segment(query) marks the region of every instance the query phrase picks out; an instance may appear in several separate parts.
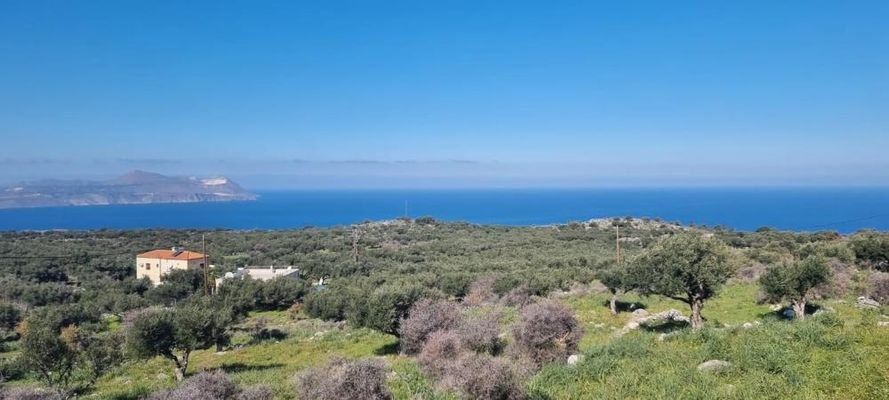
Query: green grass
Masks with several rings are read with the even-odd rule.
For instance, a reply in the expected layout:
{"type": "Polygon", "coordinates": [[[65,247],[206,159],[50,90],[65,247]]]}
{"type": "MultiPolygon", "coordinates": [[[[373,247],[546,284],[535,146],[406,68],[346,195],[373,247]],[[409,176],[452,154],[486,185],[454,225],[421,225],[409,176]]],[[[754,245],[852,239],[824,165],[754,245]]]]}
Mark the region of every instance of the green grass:
{"type": "MultiPolygon", "coordinates": [[[[574,295],[560,299],[574,309],[586,331],[580,346],[585,359],[575,366],[553,364],[544,368],[528,382],[533,399],[865,399],[889,398],[889,329],[876,326],[885,310],[860,310],[850,300],[825,302],[836,312],[812,318],[802,323],[780,320],[771,314],[767,305],[756,305],[753,300],[757,289],[756,285],[734,282],[704,306],[708,327],[697,334],[685,328],[661,341],[657,332],[636,331],[619,338],[613,333],[630,319],[628,311],[612,317],[606,305],[608,293],[574,295]],[[734,366],[725,372],[710,374],[698,372],[695,366],[709,359],[729,360],[734,366]],[[739,327],[744,322],[762,322],[750,330],[739,327]]],[[[189,370],[192,374],[202,369],[223,368],[241,385],[267,384],[279,399],[295,399],[293,377],[306,368],[323,363],[331,357],[385,357],[392,369],[387,382],[396,399],[457,400],[457,395],[440,389],[423,374],[415,360],[394,354],[397,339],[392,335],[309,319],[292,320],[284,311],[253,313],[244,326],[261,317],[267,321],[268,327],[286,333],[285,339],[250,342],[248,333],[238,333],[235,342],[241,345],[222,354],[209,350],[194,352],[189,370]]],[[[143,361],[131,361],[102,378],[86,399],[135,399],[152,391],[176,385],[170,361],[159,358],[143,361]]],[[[621,296],[621,301],[642,303],[651,313],[672,308],[688,313],[686,304],[658,297],[621,296]]],[[[516,320],[518,311],[507,308],[504,321],[516,320]]]]}
{"type": "MultiPolygon", "coordinates": [[[[710,326],[697,334],[685,329],[663,341],[659,340],[656,332],[638,331],[616,338],[611,327],[620,327],[629,319],[629,312],[612,317],[604,303],[608,295],[596,294],[565,299],[577,311],[588,330],[581,344],[586,359],[576,366],[550,365],[537,374],[528,385],[535,399],[872,399],[889,397],[889,329],[876,327],[878,311],[864,311],[852,306],[850,301],[832,301],[825,304],[837,312],[810,318],[804,322],[783,321],[771,315],[767,306],[756,305],[753,300],[757,287],[749,284],[733,284],[725,288],[721,295],[706,304],[704,312],[710,326]],[[716,374],[700,373],[695,366],[708,359],[722,359],[734,364],[728,371],[716,374]],[[749,329],[739,328],[740,323],[758,321],[763,324],[749,329]],[[729,324],[731,328],[720,328],[720,324],[729,324]]],[[[641,301],[653,312],[674,308],[687,313],[684,303],[652,297],[626,296],[626,301],[641,301]]]]}

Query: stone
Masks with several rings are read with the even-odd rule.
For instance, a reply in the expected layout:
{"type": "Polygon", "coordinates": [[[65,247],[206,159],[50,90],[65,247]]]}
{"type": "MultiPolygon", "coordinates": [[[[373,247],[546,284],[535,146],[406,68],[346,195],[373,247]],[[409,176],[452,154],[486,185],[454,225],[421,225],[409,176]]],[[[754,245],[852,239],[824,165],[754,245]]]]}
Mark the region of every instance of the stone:
{"type": "Polygon", "coordinates": [[[583,355],[577,354],[573,354],[568,357],[567,362],[570,365],[575,365],[580,362],[583,361],[583,355]]]}
{"type": "Polygon", "coordinates": [[[876,308],[880,307],[880,303],[875,300],[862,296],[857,298],[856,304],[858,307],[867,308],[876,308]]]}
{"type": "Polygon", "coordinates": [[[637,309],[632,312],[633,317],[646,317],[650,315],[650,314],[646,309],[640,308],[641,309],[637,309]]]}
{"type": "Polygon", "coordinates": [[[746,322],[741,326],[745,329],[749,329],[753,327],[754,326],[753,324],[749,322],[746,322]]]}
{"type": "Polygon", "coordinates": [[[697,370],[704,372],[718,372],[723,371],[731,367],[732,363],[722,360],[717,360],[709,360],[702,363],[697,366],[697,370]]]}
{"type": "Polygon", "coordinates": [[[889,321],[878,321],[877,325],[880,327],[889,327],[889,321]]]}
{"type": "Polygon", "coordinates": [[[776,312],[784,308],[782,305],[778,304],[774,304],[769,306],[770,310],[776,312]]]}

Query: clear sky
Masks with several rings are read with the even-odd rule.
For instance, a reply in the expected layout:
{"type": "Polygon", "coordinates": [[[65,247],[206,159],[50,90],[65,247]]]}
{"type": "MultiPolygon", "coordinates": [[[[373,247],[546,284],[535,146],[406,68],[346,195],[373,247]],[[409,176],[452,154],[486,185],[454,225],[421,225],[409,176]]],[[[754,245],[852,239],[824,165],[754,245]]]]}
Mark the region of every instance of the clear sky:
{"type": "Polygon", "coordinates": [[[889,1],[869,1],[467,1],[80,1],[4,0],[0,10],[0,181],[51,176],[106,177],[135,167],[173,174],[226,173],[256,186],[441,186],[813,184],[889,184],[889,1]]]}

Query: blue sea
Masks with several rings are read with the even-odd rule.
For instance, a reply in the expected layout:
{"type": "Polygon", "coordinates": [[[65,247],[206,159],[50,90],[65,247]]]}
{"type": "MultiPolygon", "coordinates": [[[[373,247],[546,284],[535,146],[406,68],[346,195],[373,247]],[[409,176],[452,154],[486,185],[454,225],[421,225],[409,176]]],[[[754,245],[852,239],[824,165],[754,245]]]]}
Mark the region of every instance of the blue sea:
{"type": "Polygon", "coordinates": [[[336,190],[259,192],[261,199],[253,202],[233,202],[67,207],[0,210],[0,230],[88,229],[103,228],[198,228],[277,229],[348,224],[368,220],[387,219],[404,216],[430,216],[442,220],[492,224],[523,225],[562,223],[574,220],[618,216],[660,217],[665,220],[689,224],[724,225],[739,230],[753,230],[762,226],[798,230],[833,230],[851,232],[863,228],[889,229],[889,188],[698,188],[442,190],[336,190]]]}

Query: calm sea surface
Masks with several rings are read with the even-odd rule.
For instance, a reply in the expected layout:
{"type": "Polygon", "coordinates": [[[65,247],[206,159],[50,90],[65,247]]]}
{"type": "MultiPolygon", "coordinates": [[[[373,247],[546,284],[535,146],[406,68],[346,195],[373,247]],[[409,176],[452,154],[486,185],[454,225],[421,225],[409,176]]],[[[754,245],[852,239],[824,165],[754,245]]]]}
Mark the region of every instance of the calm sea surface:
{"type": "Polygon", "coordinates": [[[71,207],[0,210],[0,230],[185,227],[259,228],[272,229],[347,224],[361,221],[399,217],[405,215],[405,202],[409,216],[430,216],[444,220],[517,225],[557,223],[609,216],[636,216],[659,217],[669,221],[714,225],[721,224],[740,230],[752,230],[762,226],[803,230],[831,229],[849,233],[863,227],[889,230],[889,188],[802,188],[788,189],[766,188],[696,189],[657,189],[413,190],[341,190],[260,192],[261,200],[253,202],[170,204],[71,207]]]}

